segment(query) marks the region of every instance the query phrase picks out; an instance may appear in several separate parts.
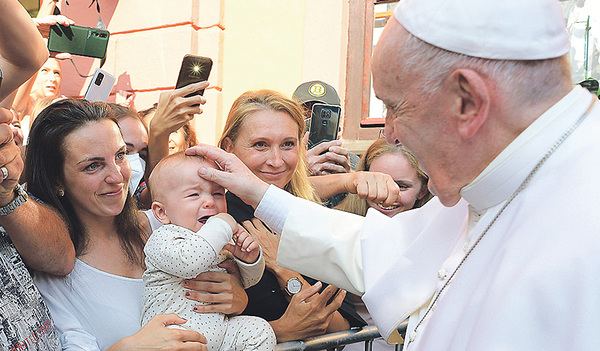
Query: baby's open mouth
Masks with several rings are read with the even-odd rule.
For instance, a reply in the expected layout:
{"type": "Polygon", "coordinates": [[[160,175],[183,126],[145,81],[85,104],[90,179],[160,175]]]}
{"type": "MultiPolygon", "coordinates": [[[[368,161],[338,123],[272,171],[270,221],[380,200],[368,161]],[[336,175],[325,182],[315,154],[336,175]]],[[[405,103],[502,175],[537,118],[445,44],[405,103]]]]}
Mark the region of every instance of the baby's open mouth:
{"type": "Polygon", "coordinates": [[[199,222],[203,224],[205,224],[207,220],[211,217],[213,216],[211,215],[207,215],[205,216],[204,216],[198,219],[198,223],[199,222]]]}

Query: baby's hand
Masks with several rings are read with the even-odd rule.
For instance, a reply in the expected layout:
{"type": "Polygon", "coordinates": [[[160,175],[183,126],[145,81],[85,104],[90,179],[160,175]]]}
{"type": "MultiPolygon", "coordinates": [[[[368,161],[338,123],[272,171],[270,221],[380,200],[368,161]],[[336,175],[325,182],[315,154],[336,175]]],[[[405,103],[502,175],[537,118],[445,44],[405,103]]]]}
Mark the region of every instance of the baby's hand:
{"type": "Polygon", "coordinates": [[[254,240],[243,228],[239,228],[239,230],[233,234],[233,237],[235,244],[227,244],[224,248],[229,251],[237,258],[247,263],[254,263],[258,258],[260,254],[260,246],[254,240]]]}

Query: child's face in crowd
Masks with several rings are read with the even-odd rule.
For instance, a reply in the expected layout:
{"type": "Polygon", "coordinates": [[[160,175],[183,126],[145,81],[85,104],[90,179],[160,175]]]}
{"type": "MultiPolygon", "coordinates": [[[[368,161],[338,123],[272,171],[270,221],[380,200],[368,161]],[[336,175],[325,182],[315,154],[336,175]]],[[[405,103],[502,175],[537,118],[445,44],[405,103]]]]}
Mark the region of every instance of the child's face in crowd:
{"type": "MultiPolygon", "coordinates": [[[[198,175],[198,171],[201,167],[216,168],[215,164],[199,159],[188,159],[171,168],[169,174],[161,179],[169,183],[170,189],[162,192],[162,199],[158,200],[163,206],[167,221],[161,221],[181,226],[196,232],[206,223],[207,219],[216,214],[226,212],[225,189],[216,183],[205,180],[198,175]]],[[[161,184],[158,186],[165,186],[165,184],[161,184]]]]}
{"type": "Polygon", "coordinates": [[[401,199],[391,206],[383,208],[380,204],[367,200],[368,205],[376,209],[387,216],[391,217],[396,214],[413,208],[416,201],[426,195],[426,185],[421,183],[416,172],[405,155],[401,153],[388,153],[380,156],[375,159],[370,166],[369,171],[389,174],[399,186],[401,199]]]}
{"type": "Polygon", "coordinates": [[[247,116],[242,126],[238,137],[234,145],[228,144],[226,151],[234,153],[254,174],[267,183],[272,184],[283,189],[291,179],[298,163],[299,153],[298,126],[291,116],[283,111],[264,110],[254,112],[247,116]]]}
{"type": "Polygon", "coordinates": [[[147,159],[148,147],[148,135],[144,126],[140,120],[132,117],[125,117],[118,120],[119,126],[123,135],[123,138],[127,146],[127,155],[139,153],[140,157],[145,160],[147,159]]]}
{"type": "Polygon", "coordinates": [[[131,169],[126,156],[126,147],[117,124],[108,119],[98,121],[87,124],[68,135],[64,140],[64,184],[57,184],[59,188],[64,189],[65,195],[71,203],[78,216],[82,219],[86,217],[114,217],[122,212],[128,193],[127,188],[131,174],[131,169]]]}
{"type": "Polygon", "coordinates": [[[186,149],[186,145],[185,134],[183,127],[181,128],[180,128],[176,131],[170,134],[169,139],[169,154],[172,154],[180,151],[184,151],[186,149]]]}
{"type": "Polygon", "coordinates": [[[38,98],[51,97],[59,96],[62,80],[62,74],[61,65],[59,61],[53,58],[49,58],[44,64],[39,71],[35,81],[33,90],[38,98]]]}

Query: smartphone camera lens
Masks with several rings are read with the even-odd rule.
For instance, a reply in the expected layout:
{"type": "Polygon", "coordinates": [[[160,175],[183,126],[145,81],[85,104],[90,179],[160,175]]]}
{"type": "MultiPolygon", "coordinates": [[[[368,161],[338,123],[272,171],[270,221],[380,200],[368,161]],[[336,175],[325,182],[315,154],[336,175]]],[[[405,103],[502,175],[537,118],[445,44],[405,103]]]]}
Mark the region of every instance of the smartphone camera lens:
{"type": "Polygon", "coordinates": [[[322,111],[322,118],[325,119],[330,119],[331,117],[331,110],[326,109],[322,111]]]}
{"type": "Polygon", "coordinates": [[[103,80],[104,76],[104,74],[100,73],[99,73],[94,83],[96,85],[100,86],[103,80]]]}

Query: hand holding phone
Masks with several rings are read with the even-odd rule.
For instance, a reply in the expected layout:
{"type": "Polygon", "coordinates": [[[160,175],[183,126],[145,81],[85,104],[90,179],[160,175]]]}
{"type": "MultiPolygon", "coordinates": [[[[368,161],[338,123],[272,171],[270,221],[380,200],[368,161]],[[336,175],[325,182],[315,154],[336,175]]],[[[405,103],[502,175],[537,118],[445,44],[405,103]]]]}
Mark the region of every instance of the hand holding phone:
{"type": "Polygon", "coordinates": [[[309,149],[323,142],[331,141],[337,139],[338,129],[341,112],[341,107],[336,105],[314,104],[312,107],[312,111],[308,145],[309,149]]]}
{"type": "MultiPolygon", "coordinates": [[[[176,89],[186,86],[190,84],[208,80],[209,75],[212,67],[212,59],[205,57],[189,55],[184,56],[177,80],[176,89]]],[[[187,95],[184,97],[189,97],[195,95],[203,95],[205,89],[203,89],[187,95]]]]}
{"type": "Polygon", "coordinates": [[[106,50],[110,34],[108,31],[95,28],[72,25],[66,26],[59,24],[51,25],[48,40],[48,50],[53,52],[66,53],[97,58],[104,58],[106,55],[106,50]]]}
{"type": "Polygon", "coordinates": [[[115,81],[115,77],[103,70],[98,67],[95,72],[93,77],[89,84],[83,99],[94,102],[95,101],[106,102],[109,96],[115,81]]]}

